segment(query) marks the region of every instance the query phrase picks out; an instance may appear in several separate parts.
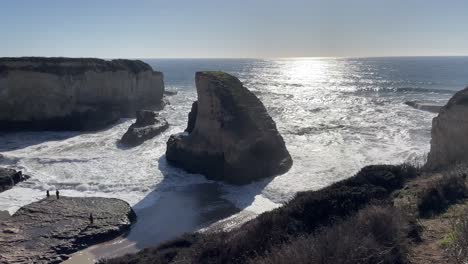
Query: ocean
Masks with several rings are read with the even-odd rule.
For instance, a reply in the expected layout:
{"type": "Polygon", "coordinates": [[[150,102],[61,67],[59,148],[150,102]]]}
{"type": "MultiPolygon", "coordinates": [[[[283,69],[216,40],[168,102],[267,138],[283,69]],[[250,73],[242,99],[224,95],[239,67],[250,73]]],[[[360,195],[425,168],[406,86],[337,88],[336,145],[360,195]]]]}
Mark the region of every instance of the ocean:
{"type": "Polygon", "coordinates": [[[167,97],[170,103],[160,114],[170,122],[170,128],[159,136],[135,148],[123,148],[117,143],[134,119],[122,119],[119,123],[101,131],[85,133],[71,132],[25,132],[0,134],[0,165],[22,170],[33,177],[29,180],[19,184],[13,189],[0,193],[0,210],[8,210],[11,214],[21,206],[44,197],[45,191],[59,189],[63,195],[115,197],[128,201],[139,215],[156,204],[167,209],[159,212],[168,214],[179,211],[185,213],[174,218],[159,219],[159,225],[177,225],[179,220],[185,226],[176,232],[186,232],[237,213],[248,212],[253,215],[275,208],[292,198],[297,192],[318,189],[351,176],[364,166],[372,164],[398,164],[404,162],[423,162],[429,150],[431,122],[436,114],[411,108],[404,103],[413,100],[442,105],[457,91],[468,86],[468,57],[396,57],[392,58],[306,58],[284,59],[144,59],[156,70],[164,72],[166,90],[177,91],[176,95],[167,97]],[[164,157],[166,142],[170,135],[184,130],[192,102],[197,98],[194,82],[195,71],[221,70],[237,76],[245,85],[260,98],[275,121],[294,160],[293,168],[284,175],[243,186],[235,186],[209,181],[201,175],[192,175],[167,164],[164,157]],[[184,224],[181,218],[188,217],[186,207],[191,207],[194,220],[184,224]],[[183,197],[182,202],[173,204],[175,197],[183,197]],[[204,211],[203,217],[195,212],[204,211]],[[219,207],[224,208],[220,214],[219,207]]]}

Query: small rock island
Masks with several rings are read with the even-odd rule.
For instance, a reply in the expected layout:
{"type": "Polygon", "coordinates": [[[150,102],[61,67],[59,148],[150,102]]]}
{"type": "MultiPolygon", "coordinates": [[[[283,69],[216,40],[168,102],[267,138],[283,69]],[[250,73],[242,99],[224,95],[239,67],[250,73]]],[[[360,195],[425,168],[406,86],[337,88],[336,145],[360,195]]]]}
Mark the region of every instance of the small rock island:
{"type": "Polygon", "coordinates": [[[191,173],[197,173],[204,174],[208,179],[220,180],[235,184],[245,184],[262,178],[274,176],[287,172],[292,165],[292,159],[286,148],[284,140],[278,131],[275,123],[268,113],[261,101],[252,93],[235,77],[223,72],[197,72],[195,78],[198,97],[198,101],[193,104],[189,115],[188,126],[185,132],[171,136],[167,143],[166,158],[169,163],[182,168],[191,173]]]}
{"type": "Polygon", "coordinates": [[[91,58],[56,58],[34,57],[22,57],[20,58],[0,58],[0,130],[93,130],[100,129],[123,117],[128,117],[134,115],[135,111],[143,108],[158,107],[161,103],[164,91],[163,74],[152,69],[149,65],[139,60],[106,60],[91,58]]]}
{"type": "Polygon", "coordinates": [[[169,127],[169,125],[167,121],[159,116],[159,114],[153,111],[145,110],[141,110],[136,112],[136,122],[130,126],[126,133],[123,136],[120,142],[127,146],[136,146],[141,144],[145,141],[155,137],[161,133],[169,127]]]}

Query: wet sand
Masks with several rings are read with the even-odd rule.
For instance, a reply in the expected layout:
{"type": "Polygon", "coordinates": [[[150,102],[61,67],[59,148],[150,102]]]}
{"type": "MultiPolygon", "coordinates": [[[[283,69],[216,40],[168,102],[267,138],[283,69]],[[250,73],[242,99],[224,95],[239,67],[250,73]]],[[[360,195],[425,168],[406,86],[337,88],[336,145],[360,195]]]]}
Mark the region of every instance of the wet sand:
{"type": "MultiPolygon", "coordinates": [[[[149,204],[145,199],[134,207],[137,215],[137,221],[127,235],[105,243],[99,244],[73,254],[70,259],[64,262],[66,264],[90,264],[101,258],[110,258],[120,256],[129,253],[134,253],[146,247],[154,246],[188,232],[193,232],[202,229],[206,230],[211,224],[217,229],[223,226],[234,226],[236,222],[242,222],[242,219],[250,218],[249,213],[242,213],[234,217],[228,218],[240,212],[232,203],[222,197],[220,185],[215,183],[202,183],[188,186],[159,194],[160,198],[154,204],[149,204]],[[227,220],[216,223],[223,219],[227,220]]],[[[154,199],[155,193],[147,195],[148,200],[154,199]]]]}

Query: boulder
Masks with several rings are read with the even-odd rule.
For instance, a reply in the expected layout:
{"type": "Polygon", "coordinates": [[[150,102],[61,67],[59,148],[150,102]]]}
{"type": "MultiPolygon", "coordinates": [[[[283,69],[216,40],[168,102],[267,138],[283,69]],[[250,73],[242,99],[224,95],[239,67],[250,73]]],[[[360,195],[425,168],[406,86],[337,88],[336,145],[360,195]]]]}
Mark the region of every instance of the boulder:
{"type": "Polygon", "coordinates": [[[121,140],[121,143],[128,146],[135,146],[141,144],[145,141],[150,139],[158,135],[168,128],[169,126],[168,122],[164,118],[159,117],[158,113],[152,111],[146,110],[141,110],[136,113],[137,118],[135,123],[131,125],[127,131],[123,136],[121,140]]]}
{"type": "Polygon", "coordinates": [[[263,178],[285,173],[292,165],[292,160],[286,148],[283,138],[278,132],[275,123],[269,115],[261,101],[252,93],[235,77],[222,72],[197,72],[195,78],[198,97],[198,101],[192,105],[187,128],[185,132],[171,136],[167,143],[166,158],[170,164],[180,167],[191,173],[197,173],[204,174],[208,179],[220,180],[236,184],[245,184],[263,178]]]}
{"type": "Polygon", "coordinates": [[[0,130],[93,130],[102,128],[123,117],[131,117],[135,111],[144,108],[157,108],[161,103],[164,91],[163,74],[155,71],[147,64],[138,60],[106,60],[90,58],[58,58],[22,57],[20,58],[0,58],[0,130]]]}
{"type": "Polygon", "coordinates": [[[21,171],[16,171],[12,169],[2,168],[0,168],[0,192],[2,192],[11,188],[16,184],[29,178],[29,176],[25,175],[23,175],[21,171]]]}
{"type": "Polygon", "coordinates": [[[60,263],[72,253],[91,245],[115,238],[129,229],[131,224],[136,220],[136,216],[129,204],[119,199],[100,198],[86,197],[88,198],[61,197],[57,199],[53,196],[22,207],[12,216],[7,218],[0,222],[0,263],[60,263]],[[91,225],[89,218],[92,212],[94,221],[91,225]]]}
{"type": "Polygon", "coordinates": [[[431,137],[431,146],[426,167],[430,169],[440,169],[458,163],[463,163],[468,162],[468,88],[465,89],[456,93],[440,111],[437,117],[434,118],[432,124],[431,137]]]}

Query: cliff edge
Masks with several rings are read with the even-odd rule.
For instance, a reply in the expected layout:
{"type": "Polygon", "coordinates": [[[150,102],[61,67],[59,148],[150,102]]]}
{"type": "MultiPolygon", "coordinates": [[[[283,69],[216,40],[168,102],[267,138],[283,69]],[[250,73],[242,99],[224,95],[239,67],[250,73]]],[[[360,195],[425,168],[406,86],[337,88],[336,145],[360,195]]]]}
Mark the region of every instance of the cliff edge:
{"type": "Polygon", "coordinates": [[[442,169],[450,165],[454,165],[458,163],[463,163],[468,162],[468,141],[466,140],[468,133],[468,88],[466,88],[456,93],[440,111],[437,117],[433,119],[431,134],[431,147],[426,167],[430,169],[442,169]]]}

